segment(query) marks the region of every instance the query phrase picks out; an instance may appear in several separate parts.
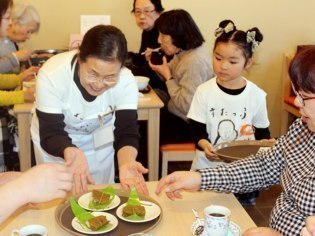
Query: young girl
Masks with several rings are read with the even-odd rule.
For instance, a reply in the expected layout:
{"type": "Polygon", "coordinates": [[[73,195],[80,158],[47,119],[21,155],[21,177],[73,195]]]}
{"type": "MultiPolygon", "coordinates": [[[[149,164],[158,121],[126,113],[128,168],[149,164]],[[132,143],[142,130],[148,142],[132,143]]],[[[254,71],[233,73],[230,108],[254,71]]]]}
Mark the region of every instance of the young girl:
{"type": "Polygon", "coordinates": [[[216,39],[213,52],[213,66],[216,77],[200,85],[195,94],[188,115],[191,120],[190,123],[192,134],[198,149],[192,165],[193,170],[215,166],[223,164],[213,151],[213,146],[218,143],[239,140],[270,139],[270,133],[268,128],[269,123],[266,106],[266,93],[254,84],[242,76],[242,72],[253,64],[253,54],[259,43],[263,40],[263,36],[258,28],[253,28],[245,32],[237,29],[231,20],[224,20],[219,25],[215,32],[216,39]],[[211,157],[211,161],[207,159],[211,157]]]}

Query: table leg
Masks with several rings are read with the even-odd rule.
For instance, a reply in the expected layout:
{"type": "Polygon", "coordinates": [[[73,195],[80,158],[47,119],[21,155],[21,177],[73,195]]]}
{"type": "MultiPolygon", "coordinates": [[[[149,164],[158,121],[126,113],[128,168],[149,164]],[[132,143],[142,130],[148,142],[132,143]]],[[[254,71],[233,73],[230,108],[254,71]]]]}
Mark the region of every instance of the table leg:
{"type": "Polygon", "coordinates": [[[149,181],[154,181],[158,180],[159,164],[159,140],[160,118],[160,110],[159,108],[157,109],[149,109],[149,115],[147,127],[148,137],[148,159],[149,177],[149,181]]]}
{"type": "Polygon", "coordinates": [[[18,124],[18,132],[19,138],[18,136],[19,142],[19,151],[20,169],[21,171],[25,171],[31,168],[31,155],[30,132],[31,114],[29,113],[20,113],[16,115],[18,124]]]}

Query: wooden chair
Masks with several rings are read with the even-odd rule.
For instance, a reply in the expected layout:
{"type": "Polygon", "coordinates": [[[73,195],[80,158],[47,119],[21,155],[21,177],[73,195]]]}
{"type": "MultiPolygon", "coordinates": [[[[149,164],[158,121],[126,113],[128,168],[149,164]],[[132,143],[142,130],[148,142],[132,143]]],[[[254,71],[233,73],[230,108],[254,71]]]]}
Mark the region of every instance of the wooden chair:
{"type": "Polygon", "coordinates": [[[178,144],[166,144],[161,146],[160,150],[162,153],[162,177],[168,174],[168,163],[172,161],[172,162],[177,161],[191,161],[193,160],[195,156],[195,152],[196,148],[194,143],[180,143],[178,144]]]}
{"type": "Polygon", "coordinates": [[[295,96],[293,91],[292,91],[290,78],[288,73],[289,65],[295,54],[296,53],[288,53],[284,55],[284,63],[283,67],[282,84],[283,88],[282,95],[282,101],[281,122],[281,135],[285,134],[287,132],[288,128],[297,117],[300,117],[299,109],[294,105],[295,96]]]}

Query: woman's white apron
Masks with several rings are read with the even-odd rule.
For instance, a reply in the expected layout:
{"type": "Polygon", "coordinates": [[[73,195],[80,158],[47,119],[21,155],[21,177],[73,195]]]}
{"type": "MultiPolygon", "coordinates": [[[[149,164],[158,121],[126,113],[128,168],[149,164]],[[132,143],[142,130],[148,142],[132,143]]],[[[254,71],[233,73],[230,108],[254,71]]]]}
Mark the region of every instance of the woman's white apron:
{"type": "MultiPolygon", "coordinates": [[[[74,94],[79,92],[74,82],[71,82],[68,99],[63,110],[64,120],[66,125],[65,130],[76,146],[85,153],[89,167],[90,172],[96,183],[114,183],[114,153],[113,142],[108,142],[101,147],[97,148],[94,147],[93,133],[105,127],[113,133],[114,121],[114,112],[109,112],[114,109],[111,90],[106,91],[107,95],[98,97],[100,103],[98,107],[93,106],[94,112],[86,117],[78,117],[78,114],[73,114],[73,109],[71,109],[74,104],[78,103],[78,97],[74,94]]],[[[39,143],[35,141],[34,143],[35,149],[35,154],[37,163],[50,162],[64,162],[63,158],[50,155],[41,148],[39,143]]],[[[72,77],[75,70],[72,68],[72,77]]]]}

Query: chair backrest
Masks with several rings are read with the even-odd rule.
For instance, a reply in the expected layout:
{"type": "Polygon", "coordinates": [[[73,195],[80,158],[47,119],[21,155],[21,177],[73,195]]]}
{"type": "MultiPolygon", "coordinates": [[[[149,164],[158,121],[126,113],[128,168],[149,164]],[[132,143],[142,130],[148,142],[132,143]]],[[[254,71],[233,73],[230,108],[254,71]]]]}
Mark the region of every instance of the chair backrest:
{"type": "Polygon", "coordinates": [[[283,87],[282,94],[282,101],[294,106],[290,101],[293,101],[295,97],[295,95],[293,91],[291,86],[291,82],[288,71],[290,63],[293,58],[295,54],[295,52],[293,53],[288,53],[284,54],[284,59],[283,72],[282,79],[283,77],[282,86],[283,87]]]}

